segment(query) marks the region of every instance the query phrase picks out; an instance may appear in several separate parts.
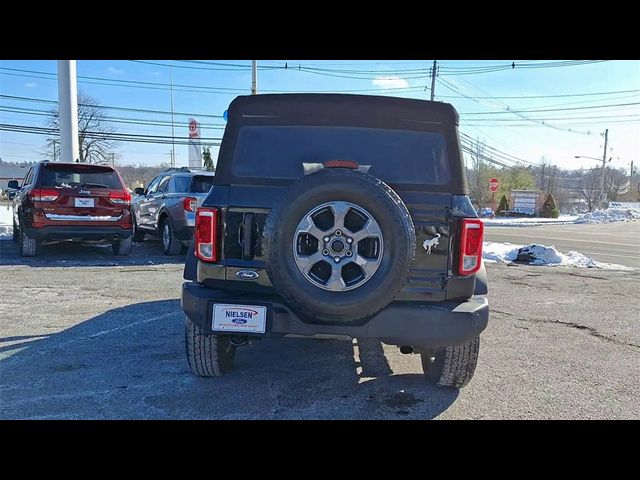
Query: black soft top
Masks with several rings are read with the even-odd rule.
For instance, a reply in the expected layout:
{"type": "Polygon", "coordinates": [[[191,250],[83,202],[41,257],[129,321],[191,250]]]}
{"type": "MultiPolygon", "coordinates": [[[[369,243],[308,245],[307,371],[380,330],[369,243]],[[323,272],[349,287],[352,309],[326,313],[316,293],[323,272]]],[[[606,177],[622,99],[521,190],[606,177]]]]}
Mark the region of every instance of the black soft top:
{"type": "Polygon", "coordinates": [[[467,189],[457,129],[460,116],[451,104],[431,101],[384,96],[341,94],[270,94],[236,97],[228,108],[228,120],[220,150],[214,184],[220,185],[241,184],[265,184],[272,185],[287,184],[291,182],[274,179],[235,178],[230,170],[239,130],[244,126],[275,125],[324,126],[344,126],[437,132],[444,136],[447,144],[451,177],[449,184],[435,187],[430,185],[428,190],[443,191],[459,194],[467,194],[467,189]]]}

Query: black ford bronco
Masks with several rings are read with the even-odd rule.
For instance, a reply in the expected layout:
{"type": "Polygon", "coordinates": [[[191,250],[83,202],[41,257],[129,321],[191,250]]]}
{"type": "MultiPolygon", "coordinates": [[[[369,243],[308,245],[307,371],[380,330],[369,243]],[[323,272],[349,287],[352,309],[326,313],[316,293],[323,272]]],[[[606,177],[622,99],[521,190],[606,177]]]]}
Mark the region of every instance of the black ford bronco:
{"type": "Polygon", "coordinates": [[[457,127],[459,115],[450,104],[392,97],[326,94],[288,94],[237,97],[231,104],[211,192],[197,212],[195,237],[186,259],[181,305],[186,315],[186,352],[191,370],[199,376],[218,376],[232,369],[237,347],[262,337],[371,338],[399,347],[402,353],[420,353],[427,381],[439,386],[462,387],[472,379],[479,352],[479,334],[486,328],[489,314],[486,273],[482,264],[483,225],[469,200],[457,127]]]}

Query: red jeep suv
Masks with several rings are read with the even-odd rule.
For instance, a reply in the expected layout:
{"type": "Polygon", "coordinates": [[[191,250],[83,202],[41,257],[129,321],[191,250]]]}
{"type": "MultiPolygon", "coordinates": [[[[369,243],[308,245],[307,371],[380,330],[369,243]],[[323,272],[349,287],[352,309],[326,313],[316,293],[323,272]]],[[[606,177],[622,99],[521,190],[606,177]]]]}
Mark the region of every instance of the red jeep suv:
{"type": "Polygon", "coordinates": [[[131,252],[132,242],[132,219],[130,211],[131,196],[118,172],[111,167],[80,163],[53,163],[44,161],[32,166],[25,177],[21,186],[13,201],[13,218],[14,240],[21,242],[21,256],[36,256],[41,242],[68,240],[80,242],[110,242],[116,255],[127,255],[131,252]]]}

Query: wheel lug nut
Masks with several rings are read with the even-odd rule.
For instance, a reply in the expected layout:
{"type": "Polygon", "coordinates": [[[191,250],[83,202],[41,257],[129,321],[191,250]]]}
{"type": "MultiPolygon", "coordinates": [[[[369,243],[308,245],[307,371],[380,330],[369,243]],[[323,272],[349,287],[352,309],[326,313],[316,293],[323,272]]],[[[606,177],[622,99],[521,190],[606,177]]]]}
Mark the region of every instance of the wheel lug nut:
{"type": "Polygon", "coordinates": [[[330,241],[330,237],[326,236],[323,239],[325,243],[328,243],[330,241]]]}
{"type": "Polygon", "coordinates": [[[340,258],[338,257],[334,257],[334,261],[337,263],[341,262],[340,261],[340,258]]]}
{"type": "Polygon", "coordinates": [[[329,251],[328,249],[324,249],[322,252],[322,253],[324,256],[328,256],[329,255],[329,251]]]}
{"type": "Polygon", "coordinates": [[[353,239],[349,237],[347,237],[346,242],[350,244],[353,242],[353,239]]]}
{"type": "Polygon", "coordinates": [[[342,234],[341,230],[336,230],[335,233],[336,236],[341,236],[342,234]]]}
{"type": "Polygon", "coordinates": [[[346,252],[346,256],[349,257],[353,256],[352,255],[352,253],[350,250],[346,252]]]}

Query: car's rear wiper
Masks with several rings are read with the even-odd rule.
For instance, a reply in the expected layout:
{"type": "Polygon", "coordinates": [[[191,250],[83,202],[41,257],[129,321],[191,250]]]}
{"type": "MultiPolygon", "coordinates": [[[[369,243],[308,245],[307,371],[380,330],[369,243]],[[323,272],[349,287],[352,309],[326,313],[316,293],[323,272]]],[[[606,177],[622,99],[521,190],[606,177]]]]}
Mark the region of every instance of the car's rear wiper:
{"type": "Polygon", "coordinates": [[[96,183],[84,183],[78,186],[80,189],[85,188],[110,188],[108,185],[96,183]]]}

